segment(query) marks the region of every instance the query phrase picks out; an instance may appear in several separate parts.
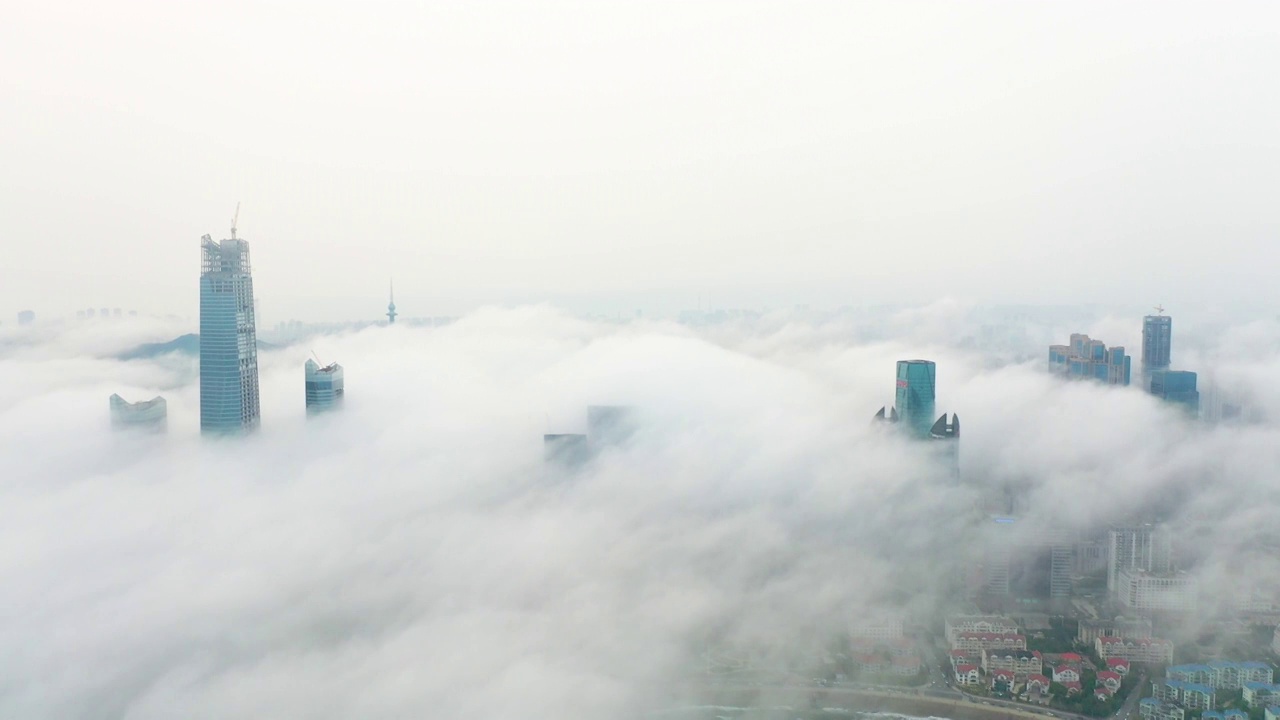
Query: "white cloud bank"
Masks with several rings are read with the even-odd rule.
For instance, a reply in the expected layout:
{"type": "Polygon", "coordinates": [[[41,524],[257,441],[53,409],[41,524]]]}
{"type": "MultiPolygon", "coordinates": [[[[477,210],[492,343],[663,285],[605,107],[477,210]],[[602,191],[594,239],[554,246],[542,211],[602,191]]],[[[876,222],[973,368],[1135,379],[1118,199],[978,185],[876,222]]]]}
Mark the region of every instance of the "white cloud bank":
{"type": "MultiPolygon", "coordinates": [[[[838,328],[789,325],[758,333],[717,331],[715,344],[675,325],[593,325],[540,308],[480,311],[444,329],[378,328],[261,354],[263,431],[239,442],[203,442],[197,435],[196,361],[178,356],[129,363],[103,358],[130,344],[81,327],[38,338],[12,336],[0,360],[0,510],[0,717],[173,718],[627,717],[670,701],[710,637],[807,651],[860,608],[889,604],[928,608],[938,573],[977,552],[960,540],[973,513],[974,491],[946,486],[913,448],[870,427],[871,414],[891,399],[894,359],[921,355],[939,360],[940,408],[962,415],[965,478],[972,483],[1011,478],[1033,483],[1032,515],[1063,511],[1080,527],[1107,521],[1153,496],[1187,491],[1218,515],[1208,518],[1210,544],[1268,521],[1280,448],[1275,425],[1221,431],[1193,427],[1142,393],[1051,381],[1038,365],[985,370],[982,358],[937,345],[855,344],[838,328]],[[541,433],[583,431],[586,404],[630,404],[642,409],[647,425],[632,445],[609,453],[571,480],[542,465],[541,433]],[[308,422],[303,410],[302,365],[311,350],[346,367],[346,407],[341,413],[308,422]],[[134,400],[163,393],[169,400],[170,433],[156,439],[110,433],[106,398],[114,391],[134,400]]],[[[1278,365],[1276,353],[1255,352],[1247,366],[1222,371],[1253,378],[1278,365]]],[[[168,329],[131,324],[129,342],[163,339],[168,329]]]]}

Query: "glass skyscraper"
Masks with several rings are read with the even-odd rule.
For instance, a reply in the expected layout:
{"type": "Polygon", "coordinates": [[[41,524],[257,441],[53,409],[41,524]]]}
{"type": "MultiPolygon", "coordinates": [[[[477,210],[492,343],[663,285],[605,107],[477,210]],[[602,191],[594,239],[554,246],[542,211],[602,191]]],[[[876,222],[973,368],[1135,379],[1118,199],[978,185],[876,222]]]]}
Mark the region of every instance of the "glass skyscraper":
{"type": "Polygon", "coordinates": [[[1070,345],[1052,345],[1049,350],[1049,371],[1078,379],[1091,379],[1113,385],[1129,386],[1131,378],[1131,357],[1126,354],[1123,347],[1117,346],[1108,348],[1102,341],[1092,339],[1085,334],[1071,334],[1070,345]]]}
{"type": "Polygon", "coordinates": [[[248,242],[236,238],[233,226],[232,239],[214,242],[208,234],[201,238],[200,310],[200,415],[202,432],[208,434],[238,433],[256,429],[260,419],[255,313],[248,242]]]}
{"type": "Polygon", "coordinates": [[[1150,393],[1167,401],[1179,404],[1185,407],[1188,412],[1194,416],[1199,416],[1200,397],[1197,387],[1197,377],[1196,372],[1167,370],[1155,370],[1151,376],[1149,389],[1150,393]]]}
{"type": "Polygon", "coordinates": [[[1143,322],[1143,341],[1141,362],[1144,376],[1148,378],[1154,371],[1168,368],[1171,363],[1171,317],[1162,315],[1146,315],[1143,322]]]}
{"type": "Polygon", "coordinates": [[[309,415],[340,407],[344,396],[344,380],[342,367],[336,363],[322,367],[313,360],[308,360],[305,365],[305,392],[306,410],[309,415]]]}
{"type": "Polygon", "coordinates": [[[905,360],[897,362],[895,403],[901,422],[905,423],[912,434],[921,438],[928,438],[936,419],[935,414],[936,366],[934,362],[925,360],[905,360]]]}

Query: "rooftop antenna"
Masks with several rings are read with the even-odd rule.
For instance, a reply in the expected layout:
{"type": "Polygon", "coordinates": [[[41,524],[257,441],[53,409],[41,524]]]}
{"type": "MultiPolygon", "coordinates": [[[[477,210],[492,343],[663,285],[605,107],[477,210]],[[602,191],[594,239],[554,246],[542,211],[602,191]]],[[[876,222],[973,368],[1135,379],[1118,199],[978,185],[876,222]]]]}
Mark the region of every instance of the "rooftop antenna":
{"type": "Polygon", "coordinates": [[[237,226],[238,222],[238,217],[240,206],[240,202],[238,201],[234,217],[233,218],[231,226],[231,239],[236,239],[237,226]]]}

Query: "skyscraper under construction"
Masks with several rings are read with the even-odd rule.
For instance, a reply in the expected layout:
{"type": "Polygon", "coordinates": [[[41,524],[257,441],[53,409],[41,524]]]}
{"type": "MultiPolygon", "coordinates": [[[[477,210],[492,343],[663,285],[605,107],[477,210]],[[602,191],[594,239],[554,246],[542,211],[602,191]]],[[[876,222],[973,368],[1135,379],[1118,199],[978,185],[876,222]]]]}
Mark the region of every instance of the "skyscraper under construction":
{"type": "Polygon", "coordinates": [[[201,239],[200,310],[200,415],[202,432],[208,434],[231,434],[251,431],[259,425],[260,415],[255,311],[248,242],[237,237],[234,220],[230,238],[214,242],[208,234],[201,239]]]}

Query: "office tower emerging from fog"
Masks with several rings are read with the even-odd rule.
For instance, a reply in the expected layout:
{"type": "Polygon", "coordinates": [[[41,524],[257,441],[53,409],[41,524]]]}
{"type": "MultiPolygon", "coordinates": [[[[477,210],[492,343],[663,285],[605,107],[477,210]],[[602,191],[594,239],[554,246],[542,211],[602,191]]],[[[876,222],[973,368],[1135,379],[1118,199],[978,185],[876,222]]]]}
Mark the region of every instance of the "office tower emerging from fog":
{"type": "Polygon", "coordinates": [[[958,482],[960,478],[959,457],[959,450],[960,428],[958,415],[952,414],[949,422],[945,412],[931,427],[929,437],[932,445],[935,449],[943,463],[948,467],[952,482],[958,482]]]}
{"type": "Polygon", "coordinates": [[[569,468],[579,467],[590,461],[604,448],[621,445],[629,441],[639,429],[637,413],[634,408],[627,406],[588,406],[587,434],[544,434],[544,459],[547,463],[569,468]]]}
{"type": "Polygon", "coordinates": [[[1154,372],[1169,368],[1171,361],[1171,344],[1172,322],[1171,317],[1160,314],[1144,316],[1142,336],[1143,340],[1141,366],[1144,382],[1150,379],[1154,372]]]}
{"type": "Polygon", "coordinates": [[[897,363],[895,405],[900,421],[906,424],[912,434],[920,438],[928,438],[936,420],[935,416],[936,366],[934,362],[925,360],[904,360],[897,363]]]}
{"type": "Polygon", "coordinates": [[[1103,342],[1082,334],[1071,334],[1070,345],[1051,345],[1049,352],[1049,371],[1074,379],[1090,379],[1112,385],[1129,386],[1131,371],[1131,357],[1125,354],[1125,349],[1120,346],[1108,348],[1103,342]]]}
{"type": "Polygon", "coordinates": [[[248,242],[236,238],[234,223],[230,239],[215,242],[206,234],[201,241],[202,260],[200,282],[200,415],[202,432],[212,434],[237,433],[256,429],[260,420],[259,391],[255,311],[248,242]]]}
{"type": "Polygon", "coordinates": [[[389,324],[394,324],[398,315],[394,301],[394,287],[392,282],[389,288],[389,299],[388,310],[386,314],[389,324]]]}
{"type": "Polygon", "coordinates": [[[587,436],[593,446],[619,445],[628,441],[637,430],[637,419],[633,408],[626,406],[588,406],[587,436]]]}
{"type": "Polygon", "coordinates": [[[343,369],[337,362],[322,367],[316,361],[308,359],[305,365],[305,394],[306,410],[309,415],[341,407],[344,395],[344,382],[343,369]]]}
{"type": "Polygon", "coordinates": [[[116,393],[109,397],[110,414],[112,427],[117,430],[130,429],[138,429],[153,432],[164,432],[167,427],[167,404],[164,398],[158,396],[150,400],[136,403],[129,403],[116,393]]]}
{"type": "Polygon", "coordinates": [[[1111,530],[1108,563],[1108,589],[1115,593],[1120,585],[1120,575],[1127,570],[1136,570],[1159,574],[1168,573],[1172,568],[1172,541],[1171,534],[1167,527],[1149,524],[1116,527],[1111,530]]]}
{"type": "Polygon", "coordinates": [[[35,320],[35,315],[34,311],[28,310],[24,310],[17,313],[17,321],[19,325],[31,325],[35,320]]]}
{"type": "Polygon", "coordinates": [[[1166,370],[1156,370],[1151,374],[1149,389],[1150,393],[1166,401],[1180,405],[1191,415],[1198,416],[1200,405],[1200,395],[1197,389],[1197,376],[1195,372],[1166,370]]]}
{"type": "Polygon", "coordinates": [[[569,468],[577,468],[589,461],[592,455],[586,434],[544,434],[544,461],[569,468]]]}
{"type": "Polygon", "coordinates": [[[1071,537],[1061,528],[1039,524],[1027,524],[1011,516],[994,516],[984,540],[982,583],[981,593],[996,601],[1002,597],[1015,603],[1031,601],[1047,601],[1061,605],[1069,602],[1072,588],[1071,577],[1073,547],[1071,537]]]}

